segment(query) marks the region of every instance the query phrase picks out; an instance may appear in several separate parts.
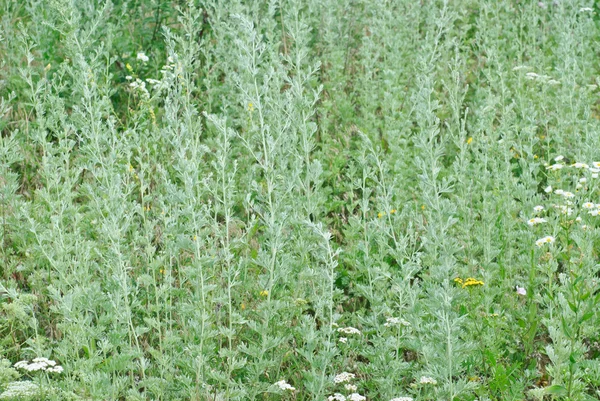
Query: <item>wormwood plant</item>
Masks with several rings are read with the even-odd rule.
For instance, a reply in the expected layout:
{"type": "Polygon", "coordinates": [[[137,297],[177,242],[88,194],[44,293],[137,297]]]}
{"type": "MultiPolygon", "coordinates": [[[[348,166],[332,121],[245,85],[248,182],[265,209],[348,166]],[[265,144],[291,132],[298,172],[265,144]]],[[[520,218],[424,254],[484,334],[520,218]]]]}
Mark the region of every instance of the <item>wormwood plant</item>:
{"type": "Polygon", "coordinates": [[[547,400],[592,400],[600,398],[598,315],[598,178],[600,174],[597,71],[598,7],[584,1],[561,2],[300,0],[131,2],[30,0],[0,2],[0,264],[0,399],[107,400],[547,400]],[[45,375],[20,369],[44,361],[45,375]]]}

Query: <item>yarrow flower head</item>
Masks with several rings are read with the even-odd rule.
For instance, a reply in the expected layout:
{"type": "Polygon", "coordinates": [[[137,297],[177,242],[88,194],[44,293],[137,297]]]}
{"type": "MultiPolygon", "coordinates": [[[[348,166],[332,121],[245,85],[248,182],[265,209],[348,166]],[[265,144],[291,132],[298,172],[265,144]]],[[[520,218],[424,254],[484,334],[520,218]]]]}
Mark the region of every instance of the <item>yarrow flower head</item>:
{"type": "Polygon", "coordinates": [[[415,400],[411,397],[397,397],[390,400],[391,401],[413,401],[415,400]]]}
{"type": "Polygon", "coordinates": [[[555,238],[552,236],[547,236],[542,238],[541,238],[536,241],[536,245],[539,247],[541,247],[545,244],[551,244],[555,242],[555,238]]]}
{"type": "Polygon", "coordinates": [[[334,377],[334,383],[338,384],[341,383],[349,382],[351,380],[355,378],[355,374],[346,372],[342,372],[334,377]]]}
{"type": "Polygon", "coordinates": [[[287,391],[285,390],[291,391],[295,391],[296,389],[292,386],[285,381],[287,380],[281,380],[275,383],[275,385],[279,387],[282,391],[287,391]]]}
{"type": "Polygon", "coordinates": [[[419,384],[427,384],[436,385],[437,383],[437,382],[434,378],[426,376],[422,376],[419,381],[419,384]]]}
{"type": "Polygon", "coordinates": [[[347,384],[344,385],[344,388],[349,391],[355,392],[357,390],[357,386],[352,384],[347,383],[347,384]]]}
{"type": "Polygon", "coordinates": [[[553,190],[552,186],[547,186],[544,190],[544,192],[549,193],[551,193],[553,190]]]}
{"type": "Polygon", "coordinates": [[[386,319],[386,323],[384,323],[385,328],[386,327],[397,326],[401,325],[406,327],[411,325],[409,322],[405,320],[400,318],[391,317],[386,319]]]}
{"type": "Polygon", "coordinates": [[[7,385],[5,391],[0,394],[0,399],[4,400],[4,399],[8,400],[19,399],[26,397],[30,397],[34,396],[39,393],[39,385],[31,381],[15,381],[17,382],[12,382],[7,385]]]}
{"type": "Polygon", "coordinates": [[[137,59],[143,61],[143,62],[147,62],[149,61],[149,57],[144,54],[146,53],[142,52],[138,52],[137,55],[137,59]]]}
{"type": "Polygon", "coordinates": [[[347,344],[348,339],[345,337],[340,337],[338,341],[345,344],[346,342],[347,344]]]}
{"type": "Polygon", "coordinates": [[[353,401],[362,401],[366,400],[366,397],[361,395],[357,393],[353,393],[348,396],[348,400],[353,401]]]}
{"type": "Polygon", "coordinates": [[[328,401],[346,401],[346,397],[343,395],[339,393],[335,393],[333,396],[329,396],[328,399],[328,401]]]}
{"type": "Polygon", "coordinates": [[[361,334],[360,330],[357,329],[353,327],[346,327],[344,328],[338,328],[337,331],[341,333],[350,334],[361,334]]]}
{"type": "Polygon", "coordinates": [[[56,362],[43,357],[39,357],[33,359],[31,363],[26,360],[20,361],[14,364],[14,368],[25,370],[29,372],[42,371],[53,373],[62,373],[63,371],[62,366],[56,364],[56,362]]]}

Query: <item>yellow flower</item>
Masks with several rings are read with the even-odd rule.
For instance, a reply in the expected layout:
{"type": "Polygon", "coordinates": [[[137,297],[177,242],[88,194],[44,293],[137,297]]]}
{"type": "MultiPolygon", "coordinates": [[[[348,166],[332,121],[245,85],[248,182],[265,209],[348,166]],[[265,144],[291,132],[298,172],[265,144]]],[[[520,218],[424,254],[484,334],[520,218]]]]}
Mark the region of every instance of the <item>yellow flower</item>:
{"type": "Polygon", "coordinates": [[[392,209],[390,212],[392,214],[394,214],[398,211],[396,209],[392,209]]]}
{"type": "Polygon", "coordinates": [[[464,288],[471,286],[484,285],[484,282],[471,277],[467,278],[464,280],[458,277],[453,280],[453,281],[460,285],[464,288]]]}
{"type": "Polygon", "coordinates": [[[463,288],[470,286],[484,285],[484,282],[480,280],[473,278],[470,277],[466,279],[462,285],[463,288]]]}
{"type": "Polygon", "coordinates": [[[46,72],[50,70],[51,69],[51,65],[49,62],[49,65],[48,63],[44,69],[46,72]]]}
{"type": "Polygon", "coordinates": [[[469,137],[466,142],[468,145],[472,143],[473,139],[472,137],[469,137]]]}
{"type": "Polygon", "coordinates": [[[384,213],[380,212],[377,214],[378,218],[382,218],[384,215],[384,213]]]}
{"type": "Polygon", "coordinates": [[[253,103],[249,102],[251,103],[248,103],[247,109],[249,112],[253,112],[254,111],[254,107],[253,103]]]}
{"type": "Polygon", "coordinates": [[[193,237],[193,241],[197,241],[197,237],[195,234],[193,237]]]}
{"type": "Polygon", "coordinates": [[[241,303],[240,306],[243,311],[244,309],[245,311],[246,307],[245,303],[241,303]]]}
{"type": "Polygon", "coordinates": [[[421,210],[425,210],[425,205],[421,205],[421,210]]]}
{"type": "Polygon", "coordinates": [[[126,69],[131,72],[132,70],[133,72],[133,70],[132,66],[128,63],[126,65],[126,69]]]}
{"type": "Polygon", "coordinates": [[[264,297],[268,296],[269,294],[268,290],[262,290],[259,294],[264,297]]]}

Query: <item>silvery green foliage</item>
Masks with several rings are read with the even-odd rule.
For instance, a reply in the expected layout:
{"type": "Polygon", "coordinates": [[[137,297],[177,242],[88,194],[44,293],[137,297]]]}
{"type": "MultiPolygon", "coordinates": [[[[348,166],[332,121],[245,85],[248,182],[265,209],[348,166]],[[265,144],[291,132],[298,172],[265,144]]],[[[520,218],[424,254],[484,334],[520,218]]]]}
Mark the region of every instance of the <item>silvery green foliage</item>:
{"type": "Polygon", "coordinates": [[[597,9],[582,1],[564,2],[299,0],[151,2],[32,0],[2,4],[0,29],[0,163],[0,350],[10,363],[1,371],[1,397],[11,399],[19,388],[59,399],[253,400],[470,399],[589,399],[597,396],[598,322],[598,152],[597,9]],[[31,361],[43,354],[65,370],[59,374],[29,363],[8,368],[18,361],[31,361]]]}

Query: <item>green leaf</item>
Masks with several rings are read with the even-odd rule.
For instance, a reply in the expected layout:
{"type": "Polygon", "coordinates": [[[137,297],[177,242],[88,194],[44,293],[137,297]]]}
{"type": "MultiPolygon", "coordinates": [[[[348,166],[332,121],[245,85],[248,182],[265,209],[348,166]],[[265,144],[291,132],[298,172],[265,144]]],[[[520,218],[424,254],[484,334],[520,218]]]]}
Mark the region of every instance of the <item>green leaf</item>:
{"type": "Polygon", "coordinates": [[[560,385],[552,385],[550,386],[545,388],[546,395],[547,394],[555,395],[562,396],[563,396],[567,394],[567,390],[564,386],[560,385]]]}

